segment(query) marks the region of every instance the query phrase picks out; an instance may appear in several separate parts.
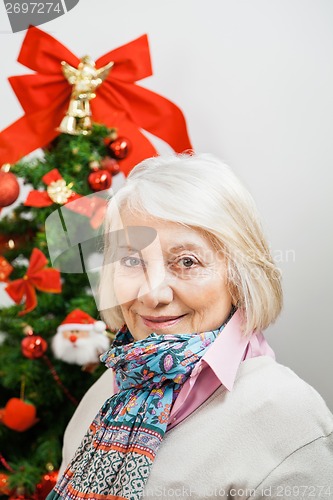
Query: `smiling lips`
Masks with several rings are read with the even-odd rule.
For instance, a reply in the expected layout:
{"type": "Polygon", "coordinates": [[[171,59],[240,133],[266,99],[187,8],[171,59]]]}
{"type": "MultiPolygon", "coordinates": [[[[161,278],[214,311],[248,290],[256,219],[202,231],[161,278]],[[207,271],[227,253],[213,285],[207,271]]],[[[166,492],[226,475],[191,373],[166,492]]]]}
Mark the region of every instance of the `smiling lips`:
{"type": "Polygon", "coordinates": [[[182,316],[160,316],[156,317],[150,316],[140,316],[143,322],[147,327],[156,329],[160,329],[168,327],[173,325],[179,322],[185,315],[180,315],[182,316]]]}

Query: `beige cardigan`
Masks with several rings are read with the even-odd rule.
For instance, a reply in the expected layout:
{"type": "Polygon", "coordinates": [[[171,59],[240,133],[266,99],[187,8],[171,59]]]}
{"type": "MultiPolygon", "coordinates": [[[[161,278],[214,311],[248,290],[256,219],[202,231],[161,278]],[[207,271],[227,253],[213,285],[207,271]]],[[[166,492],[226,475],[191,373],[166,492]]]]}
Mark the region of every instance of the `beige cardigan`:
{"type": "MultiPolygon", "coordinates": [[[[290,369],[265,356],[243,360],[238,371],[233,389],[230,393],[222,386],[202,405],[174,428],[167,432],[159,449],[144,491],[144,498],[151,500],[177,498],[187,498],[198,500],[217,498],[240,499],[259,499],[263,498],[284,499],[290,498],[333,499],[333,417],[320,395],[290,369]]],[[[112,370],[107,370],[84,397],[66,429],[64,440],[62,471],[72,457],[87,428],[102,404],[112,393],[112,370]]]]}

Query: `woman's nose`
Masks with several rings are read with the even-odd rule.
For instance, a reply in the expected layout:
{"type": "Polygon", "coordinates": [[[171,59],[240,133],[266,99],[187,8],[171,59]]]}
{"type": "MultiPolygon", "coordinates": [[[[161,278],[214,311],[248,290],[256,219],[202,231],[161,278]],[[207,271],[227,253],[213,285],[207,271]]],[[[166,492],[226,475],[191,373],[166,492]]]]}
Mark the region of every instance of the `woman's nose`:
{"type": "Polygon", "coordinates": [[[154,308],[161,304],[169,304],[173,299],[173,289],[171,285],[172,279],[167,273],[164,265],[155,265],[151,267],[151,269],[148,268],[145,274],[145,278],[139,289],[137,298],[141,303],[150,308],[154,308]]]}

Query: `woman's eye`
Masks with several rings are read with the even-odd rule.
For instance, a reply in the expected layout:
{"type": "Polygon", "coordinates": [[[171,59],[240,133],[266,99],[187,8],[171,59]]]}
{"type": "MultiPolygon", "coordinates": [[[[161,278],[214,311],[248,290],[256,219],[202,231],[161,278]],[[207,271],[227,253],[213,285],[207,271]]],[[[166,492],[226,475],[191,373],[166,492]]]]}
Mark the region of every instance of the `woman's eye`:
{"type": "Polygon", "coordinates": [[[121,264],[127,267],[137,267],[143,265],[143,263],[140,258],[129,256],[121,259],[121,264]]]}
{"type": "Polygon", "coordinates": [[[189,269],[190,268],[194,267],[198,262],[192,258],[190,257],[184,257],[177,261],[177,263],[181,266],[180,267],[189,269]]]}

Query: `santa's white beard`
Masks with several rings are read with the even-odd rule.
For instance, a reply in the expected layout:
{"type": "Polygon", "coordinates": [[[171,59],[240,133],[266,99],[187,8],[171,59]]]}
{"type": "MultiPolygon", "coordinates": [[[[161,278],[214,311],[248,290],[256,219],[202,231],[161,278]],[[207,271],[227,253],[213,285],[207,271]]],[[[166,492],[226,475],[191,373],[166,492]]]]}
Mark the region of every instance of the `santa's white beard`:
{"type": "Polygon", "coordinates": [[[108,338],[105,335],[97,333],[92,334],[88,337],[78,338],[75,343],[72,342],[63,336],[62,332],[58,332],[52,339],[52,347],[55,357],[68,363],[80,365],[81,366],[93,363],[99,363],[99,355],[106,351],[109,347],[110,343],[108,338]]]}

